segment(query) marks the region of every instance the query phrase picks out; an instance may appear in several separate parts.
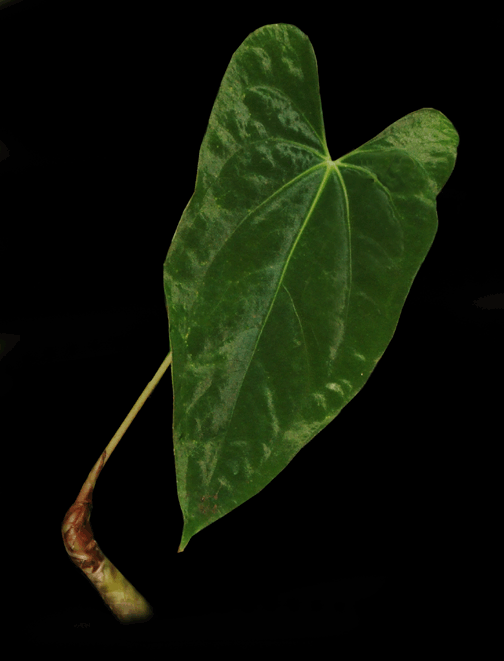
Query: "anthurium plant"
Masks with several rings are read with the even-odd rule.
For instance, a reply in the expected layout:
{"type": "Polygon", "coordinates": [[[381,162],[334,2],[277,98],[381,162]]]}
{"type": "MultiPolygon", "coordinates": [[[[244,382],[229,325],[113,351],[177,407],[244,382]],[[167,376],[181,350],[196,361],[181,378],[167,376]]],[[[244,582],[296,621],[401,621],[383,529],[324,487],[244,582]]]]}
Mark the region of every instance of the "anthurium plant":
{"type": "Polygon", "coordinates": [[[231,58],[212,110],[200,150],[195,189],[176,230],[164,264],[164,286],[169,322],[170,353],[96,464],[63,522],[62,534],[69,556],[87,575],[121,623],[146,621],[153,609],[101,552],[89,526],[91,498],[96,479],[130,422],[171,363],[173,394],[173,437],[178,495],[184,522],[179,551],[183,551],[194,535],[260,492],[321,431],[363,387],[392,338],[411,285],[433,241],[437,228],[436,198],[454,169],[459,135],[452,124],[439,110],[424,108],[408,114],[353,151],[333,159],[326,141],[315,54],[307,36],[293,25],[265,25],[248,36],[231,58]]]}

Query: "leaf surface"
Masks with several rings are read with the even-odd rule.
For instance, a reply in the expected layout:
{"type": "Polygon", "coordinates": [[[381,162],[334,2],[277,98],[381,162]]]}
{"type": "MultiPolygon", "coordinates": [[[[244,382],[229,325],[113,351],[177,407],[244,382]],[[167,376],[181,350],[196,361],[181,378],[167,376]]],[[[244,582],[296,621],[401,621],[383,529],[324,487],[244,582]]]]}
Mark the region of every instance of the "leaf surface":
{"type": "Polygon", "coordinates": [[[425,108],[405,116],[359,148],[333,161],[326,144],[315,55],[308,37],[291,24],[267,25],[250,34],[232,57],[220,87],[200,150],[195,190],[177,228],[164,265],[164,284],[169,323],[174,401],[173,432],[178,495],[185,522],[179,551],[183,550],[192,536],[262,490],[318,432],[322,430],[363,387],[392,337],[411,284],[432,243],[437,228],[436,197],[454,168],[458,136],[451,122],[437,110],[425,108]]]}

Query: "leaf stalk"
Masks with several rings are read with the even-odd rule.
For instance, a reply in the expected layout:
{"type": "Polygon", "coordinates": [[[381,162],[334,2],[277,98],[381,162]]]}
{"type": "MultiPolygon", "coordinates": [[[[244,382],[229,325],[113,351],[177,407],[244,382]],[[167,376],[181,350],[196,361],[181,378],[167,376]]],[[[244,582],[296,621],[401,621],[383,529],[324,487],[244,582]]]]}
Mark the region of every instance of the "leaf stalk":
{"type": "Polygon", "coordinates": [[[74,503],[69,509],[64,518],[61,530],[65,548],[73,563],[81,569],[97,590],[120,623],[127,624],[145,622],[153,616],[152,607],[145,599],[102,552],[94,538],[90,523],[90,518],[92,507],[92,495],[98,477],[106,462],[140,409],[154,389],[172,361],[172,353],[170,352],[129,413],[91,470],[74,503]]]}

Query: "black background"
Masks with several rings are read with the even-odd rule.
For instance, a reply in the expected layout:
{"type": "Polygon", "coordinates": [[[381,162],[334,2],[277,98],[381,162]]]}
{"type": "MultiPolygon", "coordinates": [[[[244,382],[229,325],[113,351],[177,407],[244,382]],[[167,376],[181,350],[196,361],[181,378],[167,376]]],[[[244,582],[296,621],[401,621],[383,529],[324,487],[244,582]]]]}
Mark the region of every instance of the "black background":
{"type": "Polygon", "coordinates": [[[13,495],[16,513],[30,513],[20,532],[31,540],[23,546],[33,570],[16,617],[33,643],[153,644],[163,649],[229,643],[240,646],[351,640],[354,646],[385,638],[390,642],[419,620],[443,628],[440,598],[465,564],[462,558],[477,537],[491,553],[493,533],[484,521],[496,492],[492,455],[496,444],[491,420],[501,396],[503,316],[502,247],[493,196],[501,188],[500,175],[492,167],[492,126],[496,103],[491,39],[475,54],[464,39],[464,25],[420,15],[353,15],[323,20],[319,11],[258,11],[254,17],[217,8],[178,7],[176,13],[138,3],[71,5],[28,1],[0,5],[1,92],[0,114],[0,159],[2,269],[6,264],[0,322],[3,419],[14,418],[4,441],[22,478],[13,495]],[[93,531],[103,551],[152,604],[156,615],[149,623],[122,628],[67,557],[60,536],[60,523],[92,466],[170,349],[161,270],[175,227],[193,192],[199,148],[219,85],[232,54],[253,29],[275,22],[293,23],[309,36],[317,57],[328,145],[333,159],[357,147],[406,114],[423,107],[436,107],[452,121],[461,138],[457,166],[438,199],[439,231],[412,287],[392,342],[361,393],[260,494],[196,535],[178,555],[182,519],[177,497],[171,433],[172,377],[164,376],[101,474],[94,494],[93,531]]]}

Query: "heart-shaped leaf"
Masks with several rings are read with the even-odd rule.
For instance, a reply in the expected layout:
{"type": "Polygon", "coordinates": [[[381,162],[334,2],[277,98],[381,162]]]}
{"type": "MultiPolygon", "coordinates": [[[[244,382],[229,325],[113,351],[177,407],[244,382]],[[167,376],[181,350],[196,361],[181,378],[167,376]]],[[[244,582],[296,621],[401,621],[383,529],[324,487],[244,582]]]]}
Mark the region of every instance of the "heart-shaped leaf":
{"type": "Polygon", "coordinates": [[[433,241],[437,226],[436,197],[454,168],[458,136],[452,124],[441,112],[428,108],[412,112],[357,149],[333,161],[326,144],[315,55],[308,37],[291,24],[268,25],[253,32],[234,53],[220,87],[200,151],[195,191],[179,223],[164,265],[164,283],[169,319],[174,405],[173,431],[178,493],[184,519],[180,552],[193,535],[243,503],[264,488],[319,431],[323,429],[362,388],[392,338],[403,305],[414,278],[433,241]]]}

